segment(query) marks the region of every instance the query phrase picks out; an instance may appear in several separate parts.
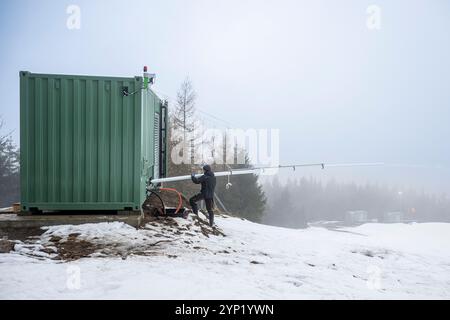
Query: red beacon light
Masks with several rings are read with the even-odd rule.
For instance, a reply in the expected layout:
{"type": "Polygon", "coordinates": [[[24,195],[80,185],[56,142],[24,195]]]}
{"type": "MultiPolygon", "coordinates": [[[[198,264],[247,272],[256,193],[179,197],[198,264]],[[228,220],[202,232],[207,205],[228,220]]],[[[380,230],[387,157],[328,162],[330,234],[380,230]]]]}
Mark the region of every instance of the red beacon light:
{"type": "Polygon", "coordinates": [[[144,72],[147,72],[148,69],[147,66],[144,66],[143,69],[144,72]]]}

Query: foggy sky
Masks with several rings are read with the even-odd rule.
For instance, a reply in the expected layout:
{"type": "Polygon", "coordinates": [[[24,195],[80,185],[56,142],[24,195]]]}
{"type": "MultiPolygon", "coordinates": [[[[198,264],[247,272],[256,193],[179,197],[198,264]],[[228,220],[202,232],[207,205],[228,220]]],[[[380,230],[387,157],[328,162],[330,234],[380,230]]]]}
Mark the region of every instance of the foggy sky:
{"type": "MultiPolygon", "coordinates": [[[[295,175],[284,172],[281,177],[299,177],[303,174],[357,181],[370,181],[447,192],[450,187],[450,149],[448,145],[450,113],[450,2],[445,0],[419,1],[370,1],[358,0],[336,1],[113,1],[19,1],[6,0],[0,2],[1,45],[0,54],[1,103],[0,109],[9,129],[15,129],[14,138],[19,140],[19,70],[44,73],[88,74],[122,76],[140,75],[143,64],[157,74],[155,89],[161,96],[172,101],[182,80],[189,75],[198,94],[197,107],[239,128],[280,128],[281,163],[317,162],[353,162],[384,161],[387,167],[296,171],[295,175]],[[366,28],[367,8],[371,3],[381,7],[381,29],[376,31],[366,28]],[[68,30],[66,9],[71,3],[81,7],[81,30],[68,30]]],[[[202,114],[212,125],[219,127],[225,123],[202,114]]]]}

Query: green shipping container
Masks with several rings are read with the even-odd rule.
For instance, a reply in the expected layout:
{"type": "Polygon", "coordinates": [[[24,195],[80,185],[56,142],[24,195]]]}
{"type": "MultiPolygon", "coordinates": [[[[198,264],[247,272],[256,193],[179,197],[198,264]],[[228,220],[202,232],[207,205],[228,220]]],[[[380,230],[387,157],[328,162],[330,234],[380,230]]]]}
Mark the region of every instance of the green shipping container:
{"type": "Polygon", "coordinates": [[[159,99],[150,89],[144,89],[143,77],[132,77],[128,78],[39,74],[20,71],[20,137],[21,207],[22,211],[97,210],[140,210],[146,195],[146,186],[150,179],[165,176],[167,164],[167,104],[159,99]]]}

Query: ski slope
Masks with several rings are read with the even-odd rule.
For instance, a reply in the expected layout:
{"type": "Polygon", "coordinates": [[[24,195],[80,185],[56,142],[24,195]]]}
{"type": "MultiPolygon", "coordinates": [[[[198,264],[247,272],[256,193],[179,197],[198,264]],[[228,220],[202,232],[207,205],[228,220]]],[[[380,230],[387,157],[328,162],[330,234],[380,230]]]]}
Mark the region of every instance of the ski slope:
{"type": "Polygon", "coordinates": [[[50,227],[33,245],[17,243],[13,252],[0,255],[0,299],[7,299],[450,299],[450,224],[440,223],[406,224],[366,224],[358,227],[333,230],[315,227],[298,230],[261,225],[237,218],[223,216],[215,220],[226,236],[206,235],[193,231],[192,220],[176,219],[173,226],[153,224],[140,231],[119,222],[110,223],[60,226],[50,227]],[[53,254],[40,251],[54,236],[63,238],[76,233],[80,239],[115,248],[70,262],[51,260],[53,254]],[[161,239],[168,242],[154,243],[161,239]]]}

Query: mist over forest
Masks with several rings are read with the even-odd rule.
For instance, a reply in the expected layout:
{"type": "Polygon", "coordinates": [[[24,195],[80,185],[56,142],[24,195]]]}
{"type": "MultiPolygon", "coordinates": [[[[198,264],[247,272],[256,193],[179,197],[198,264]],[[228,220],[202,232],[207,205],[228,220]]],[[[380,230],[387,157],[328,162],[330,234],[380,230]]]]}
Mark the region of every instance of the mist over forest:
{"type": "Polygon", "coordinates": [[[304,228],[309,222],[322,221],[345,221],[347,211],[367,211],[367,221],[374,221],[383,222],[385,215],[394,212],[401,212],[401,220],[407,222],[413,221],[422,222],[450,222],[450,197],[445,194],[435,194],[411,188],[399,190],[395,187],[371,183],[361,184],[342,182],[333,179],[323,182],[313,176],[296,179],[290,179],[284,184],[276,177],[264,183],[263,187],[267,200],[266,207],[262,222],[267,224],[295,228],[304,228]]]}

